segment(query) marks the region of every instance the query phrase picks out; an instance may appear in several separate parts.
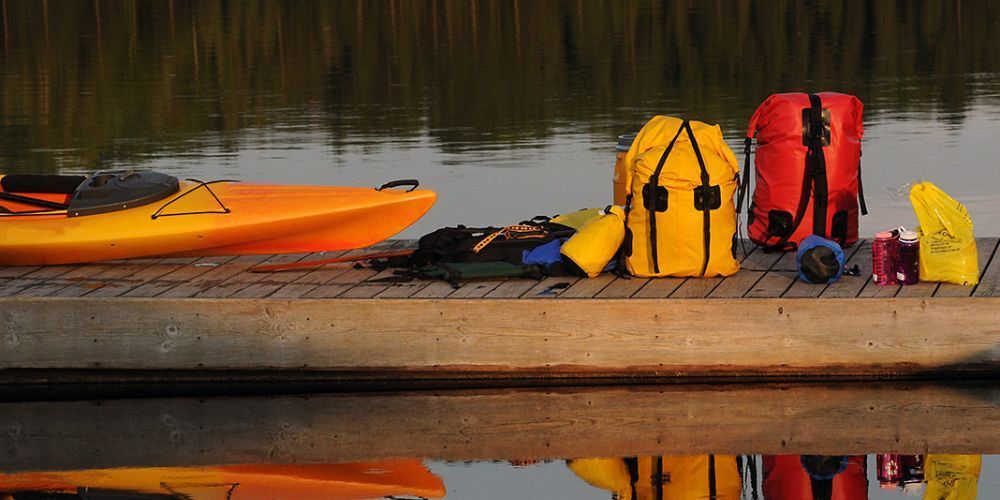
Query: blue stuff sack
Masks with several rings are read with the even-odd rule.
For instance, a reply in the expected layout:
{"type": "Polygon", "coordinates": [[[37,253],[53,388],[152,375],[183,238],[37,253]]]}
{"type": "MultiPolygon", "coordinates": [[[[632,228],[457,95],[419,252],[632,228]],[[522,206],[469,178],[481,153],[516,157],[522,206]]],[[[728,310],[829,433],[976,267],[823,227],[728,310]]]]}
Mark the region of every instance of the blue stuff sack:
{"type": "Polygon", "coordinates": [[[796,257],[796,266],[799,278],[806,283],[817,284],[827,284],[837,281],[843,273],[845,261],[845,255],[840,245],[835,242],[816,235],[810,235],[799,244],[796,257]]]}
{"type": "Polygon", "coordinates": [[[536,265],[551,271],[557,265],[561,266],[562,262],[560,254],[560,250],[563,244],[569,238],[558,238],[529,250],[522,251],[522,263],[529,265],[536,265]]]}

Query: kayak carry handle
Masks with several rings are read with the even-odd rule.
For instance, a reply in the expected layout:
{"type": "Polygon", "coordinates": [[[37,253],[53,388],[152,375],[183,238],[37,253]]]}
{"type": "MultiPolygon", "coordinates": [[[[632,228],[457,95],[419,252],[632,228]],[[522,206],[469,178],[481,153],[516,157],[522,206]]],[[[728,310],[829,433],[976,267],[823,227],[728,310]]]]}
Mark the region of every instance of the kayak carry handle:
{"type": "Polygon", "coordinates": [[[388,182],[377,188],[376,187],[376,191],[381,191],[385,189],[406,186],[410,186],[412,187],[406,191],[411,192],[415,190],[419,185],[419,181],[415,179],[402,179],[388,182]]]}

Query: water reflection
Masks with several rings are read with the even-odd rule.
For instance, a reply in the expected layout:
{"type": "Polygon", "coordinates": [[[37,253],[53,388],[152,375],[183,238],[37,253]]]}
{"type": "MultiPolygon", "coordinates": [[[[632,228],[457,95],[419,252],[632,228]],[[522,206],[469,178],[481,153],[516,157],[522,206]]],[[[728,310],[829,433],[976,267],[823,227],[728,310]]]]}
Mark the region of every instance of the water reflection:
{"type": "Polygon", "coordinates": [[[940,385],[904,382],[812,385],[667,386],[511,389],[291,396],[0,402],[0,490],[19,498],[40,498],[23,493],[45,489],[70,495],[108,490],[219,499],[236,482],[231,498],[375,497],[518,498],[667,499],[714,498],[819,499],[892,499],[911,492],[935,500],[987,498],[1000,488],[1000,439],[995,425],[1000,417],[1000,386],[985,384],[940,385]],[[272,486],[267,495],[253,495],[255,485],[272,486]]]}
{"type": "MultiPolygon", "coordinates": [[[[875,478],[869,469],[874,457],[864,455],[708,455],[637,456],[616,458],[581,458],[552,461],[511,461],[509,466],[519,469],[562,462],[581,484],[565,485],[564,492],[575,490],[574,498],[608,498],[622,500],[864,500],[904,496],[935,500],[977,500],[982,466],[982,456],[936,454],[904,456],[885,454],[874,455],[878,470],[875,478]],[[907,474],[886,476],[888,468],[901,460],[910,464],[907,474]]],[[[418,459],[399,459],[376,462],[311,465],[258,464],[191,467],[158,467],[0,473],[0,500],[54,499],[130,499],[134,500],[173,499],[274,499],[461,498],[486,498],[490,493],[463,495],[448,491],[448,484],[418,459]]],[[[539,487],[537,498],[544,498],[547,485],[528,482],[521,487],[539,487]]]]}

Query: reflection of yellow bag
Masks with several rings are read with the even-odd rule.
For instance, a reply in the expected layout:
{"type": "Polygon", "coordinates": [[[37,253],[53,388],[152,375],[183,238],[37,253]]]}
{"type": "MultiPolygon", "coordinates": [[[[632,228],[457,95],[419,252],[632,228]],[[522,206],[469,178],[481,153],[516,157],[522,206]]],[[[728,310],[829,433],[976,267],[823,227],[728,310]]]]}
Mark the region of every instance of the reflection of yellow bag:
{"type": "Polygon", "coordinates": [[[711,498],[718,500],[738,500],[741,496],[742,481],[735,455],[694,455],[683,456],[608,458],[596,458],[571,460],[566,463],[576,475],[591,485],[610,492],[619,500],[707,500],[711,498]]]}
{"type": "Polygon", "coordinates": [[[909,196],[919,223],[919,277],[921,281],[948,282],[968,286],[972,286],[978,283],[979,269],[972,221],[965,207],[931,183],[926,181],[915,184],[911,189],[909,196]]]}
{"type": "Polygon", "coordinates": [[[927,483],[927,488],[924,499],[943,500],[973,500],[977,499],[978,482],[982,467],[982,455],[957,455],[927,454],[925,462],[925,479],[927,483]]]}
{"type": "Polygon", "coordinates": [[[621,207],[613,206],[607,208],[605,214],[587,223],[562,245],[560,252],[567,269],[574,274],[592,278],[598,276],[614,257],[623,242],[625,235],[624,211],[621,207]]]}

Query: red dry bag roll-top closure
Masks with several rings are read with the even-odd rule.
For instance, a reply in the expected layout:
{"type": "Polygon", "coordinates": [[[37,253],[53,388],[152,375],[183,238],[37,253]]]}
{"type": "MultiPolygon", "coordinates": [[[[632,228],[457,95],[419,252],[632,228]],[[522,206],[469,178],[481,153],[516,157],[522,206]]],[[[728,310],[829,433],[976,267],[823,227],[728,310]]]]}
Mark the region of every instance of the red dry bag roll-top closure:
{"type": "Polygon", "coordinates": [[[809,234],[816,234],[848,246],[858,240],[859,199],[862,213],[866,212],[860,183],[862,123],[863,105],[857,97],[833,92],[823,92],[815,94],[793,93],[772,95],[762,103],[751,118],[746,141],[744,175],[739,201],[743,201],[749,181],[749,157],[752,138],[757,140],[755,160],[756,183],[748,213],[749,237],[756,243],[773,249],[792,250],[809,234]]]}

